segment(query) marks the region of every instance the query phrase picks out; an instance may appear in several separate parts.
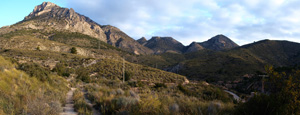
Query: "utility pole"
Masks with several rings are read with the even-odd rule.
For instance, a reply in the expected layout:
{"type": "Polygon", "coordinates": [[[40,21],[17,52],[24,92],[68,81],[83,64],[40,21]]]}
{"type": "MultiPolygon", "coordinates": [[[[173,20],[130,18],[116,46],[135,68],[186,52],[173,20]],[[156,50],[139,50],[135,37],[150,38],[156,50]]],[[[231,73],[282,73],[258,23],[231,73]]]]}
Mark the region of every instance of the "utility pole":
{"type": "Polygon", "coordinates": [[[101,40],[99,40],[98,43],[98,48],[100,51],[101,47],[101,40]]]}
{"type": "Polygon", "coordinates": [[[260,75],[258,76],[262,77],[262,89],[261,90],[263,94],[264,92],[264,78],[268,76],[266,75],[260,75]]]}
{"type": "Polygon", "coordinates": [[[125,61],[123,56],[123,84],[125,81],[125,61]]]}

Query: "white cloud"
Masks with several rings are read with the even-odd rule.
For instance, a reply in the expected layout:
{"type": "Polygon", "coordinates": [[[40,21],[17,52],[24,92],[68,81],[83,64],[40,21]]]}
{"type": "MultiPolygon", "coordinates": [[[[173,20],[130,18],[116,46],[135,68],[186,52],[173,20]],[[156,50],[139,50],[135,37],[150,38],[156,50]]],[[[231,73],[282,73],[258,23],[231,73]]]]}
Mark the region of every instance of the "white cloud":
{"type": "Polygon", "coordinates": [[[148,39],[152,36],[171,36],[186,45],[193,41],[204,41],[218,34],[224,34],[236,41],[240,45],[263,39],[277,39],[290,40],[300,42],[300,29],[298,29],[300,20],[300,13],[299,0],[243,0],[239,1],[233,0],[191,0],[187,1],[179,0],[87,0],[66,0],[66,6],[74,8],[76,11],[89,17],[100,24],[109,24],[118,27],[130,36],[137,39],[143,36],[147,37],[148,39]]]}

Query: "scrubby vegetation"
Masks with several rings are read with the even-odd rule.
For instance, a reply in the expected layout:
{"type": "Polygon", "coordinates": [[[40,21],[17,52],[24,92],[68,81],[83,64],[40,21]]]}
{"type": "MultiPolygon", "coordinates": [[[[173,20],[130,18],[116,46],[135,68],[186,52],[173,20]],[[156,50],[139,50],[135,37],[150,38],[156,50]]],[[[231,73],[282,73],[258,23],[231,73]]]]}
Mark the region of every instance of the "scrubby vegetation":
{"type": "Polygon", "coordinates": [[[53,35],[49,37],[51,38],[48,39],[62,43],[71,45],[75,46],[88,48],[101,49],[112,49],[116,50],[121,51],[121,50],[117,48],[107,44],[106,43],[95,38],[91,37],[90,36],[75,32],[61,32],[55,31],[57,32],[51,32],[56,34],[53,35]]]}
{"type": "Polygon", "coordinates": [[[266,89],[267,94],[258,94],[251,98],[250,98],[248,102],[239,104],[236,110],[236,114],[240,115],[243,114],[247,115],[262,114],[272,115],[276,114],[280,115],[281,114],[296,114],[294,115],[300,114],[300,96],[299,98],[300,92],[299,93],[300,85],[300,70],[295,70],[291,72],[288,73],[284,72],[280,72],[274,71],[273,66],[269,66],[265,68],[267,73],[270,78],[265,82],[267,82],[266,86],[267,90],[266,89]]]}
{"type": "Polygon", "coordinates": [[[85,100],[84,95],[81,91],[77,90],[76,90],[73,95],[74,105],[75,110],[79,113],[77,114],[84,115],[92,115],[92,109],[87,103],[85,100]]]}
{"type": "Polygon", "coordinates": [[[51,31],[47,31],[35,29],[18,29],[20,30],[13,31],[9,33],[3,34],[0,35],[0,37],[6,38],[9,39],[20,36],[28,36],[35,37],[43,39],[45,39],[49,37],[49,41],[50,40],[66,44],[70,45],[75,46],[86,48],[103,49],[112,49],[121,51],[121,50],[117,48],[107,44],[95,38],[91,37],[90,36],[75,32],[63,31],[57,31],[53,30],[51,31]]]}
{"type": "Polygon", "coordinates": [[[66,91],[68,90],[66,85],[66,81],[62,77],[51,74],[47,74],[48,79],[45,81],[39,77],[39,74],[44,75],[44,72],[37,72],[42,70],[37,70],[33,71],[32,69],[36,69],[34,64],[25,70],[28,72],[24,72],[15,68],[18,65],[10,62],[2,57],[0,57],[0,66],[2,69],[0,72],[0,114],[25,114],[40,115],[59,114],[62,110],[62,104],[64,104],[66,91]]]}
{"type": "MultiPolygon", "coordinates": [[[[123,83],[123,61],[115,59],[92,59],[78,56],[71,54],[62,55],[55,53],[40,51],[29,51],[26,53],[16,50],[12,50],[1,53],[10,56],[15,56],[19,53],[29,57],[35,57],[32,59],[48,59],[59,60],[50,72],[49,68],[40,65],[40,64],[29,62],[18,65],[7,65],[4,67],[16,67],[22,69],[24,76],[28,74],[28,78],[35,79],[40,84],[50,84],[46,86],[52,87],[51,90],[65,93],[60,95],[62,97],[54,99],[63,99],[55,102],[63,105],[66,89],[56,89],[50,85],[60,81],[53,78],[57,78],[64,79],[58,75],[67,77],[72,74],[76,75],[77,82],[72,83],[73,88],[74,87],[83,80],[86,91],[87,90],[87,98],[93,102],[95,109],[104,114],[176,114],[203,114],[214,113],[219,114],[232,113],[234,106],[232,99],[228,94],[216,87],[203,82],[198,82],[186,84],[186,78],[180,75],[141,65],[125,62],[125,83],[123,83]],[[47,58],[43,58],[43,54],[46,54],[47,58]]],[[[81,91],[77,90],[73,96],[76,111],[80,114],[91,114],[91,109],[87,104],[81,91]]],[[[48,103],[48,99],[44,101],[40,100],[38,101],[48,103]]],[[[61,111],[61,107],[55,110],[61,111]]],[[[9,109],[5,109],[5,114],[9,109]]],[[[55,96],[49,95],[49,98],[55,96]]]]}
{"type": "MultiPolygon", "coordinates": [[[[185,81],[185,77],[180,75],[164,71],[157,69],[152,68],[147,66],[143,66],[127,62],[125,64],[125,74],[126,78],[125,79],[129,80],[129,78],[134,81],[145,81],[149,83],[155,82],[168,83],[182,83],[185,81]]],[[[94,76],[99,78],[104,77],[110,79],[117,79],[122,80],[123,73],[122,68],[123,70],[123,65],[122,60],[106,59],[102,59],[97,61],[97,63],[86,68],[82,68],[82,69],[77,71],[81,71],[95,74],[96,75],[94,76]]]]}
{"type": "MultiPolygon", "coordinates": [[[[27,84],[34,87],[30,93],[25,92],[25,99],[30,98],[32,103],[25,101],[17,101],[24,98],[17,95],[14,90],[8,94],[0,97],[4,99],[13,97],[9,102],[1,101],[0,112],[7,114],[24,114],[24,111],[31,114],[57,114],[62,111],[61,107],[63,106],[67,90],[65,78],[69,78],[74,77],[75,79],[69,82],[70,86],[78,88],[73,95],[74,103],[74,107],[78,114],[92,114],[92,109],[86,101],[84,93],[80,88],[82,85],[87,92],[87,97],[93,104],[95,109],[104,114],[231,114],[234,110],[234,104],[232,99],[229,95],[219,88],[211,84],[204,82],[193,82],[189,83],[185,76],[160,70],[160,69],[172,66],[187,59],[191,60],[194,55],[188,54],[181,54],[167,53],[153,56],[145,55],[136,56],[122,51],[97,39],[79,33],[65,32],[48,31],[24,29],[1,35],[3,43],[8,43],[12,44],[11,48],[5,49],[0,49],[0,54],[6,57],[10,57],[23,64],[6,64],[6,60],[0,68],[3,72],[12,71],[5,68],[18,68],[14,70],[21,72],[23,76],[31,82],[27,84]],[[83,47],[94,53],[91,57],[77,55],[81,53],[83,47]],[[26,41],[26,48],[22,49],[13,46],[13,44],[18,44],[26,41]],[[125,69],[123,73],[123,61],[121,57],[128,59],[125,63],[125,69]],[[56,51],[55,45],[61,47],[63,51],[56,51]],[[22,103],[21,106],[15,106],[14,103],[22,103]],[[45,104],[40,108],[35,107],[40,104],[45,104]],[[123,74],[125,78],[123,83],[123,74]],[[127,62],[128,60],[135,63],[127,62]],[[38,46],[35,44],[43,44],[38,46]],[[137,65],[141,63],[145,65],[137,65]]],[[[18,87],[24,87],[23,85],[16,83],[18,87]]]]}
{"type": "Polygon", "coordinates": [[[25,64],[21,64],[19,68],[21,70],[25,71],[28,75],[36,77],[37,79],[44,82],[45,81],[50,81],[50,72],[45,69],[41,66],[35,63],[23,63],[25,64]]]}
{"type": "Polygon", "coordinates": [[[88,96],[91,101],[96,104],[95,107],[98,111],[99,109],[102,114],[227,114],[231,113],[234,109],[234,105],[230,97],[224,92],[219,90],[220,94],[214,94],[218,89],[213,86],[208,86],[202,83],[198,83],[189,85],[180,85],[186,90],[190,90],[197,89],[193,95],[189,94],[184,91],[178,87],[174,84],[163,84],[163,86],[159,87],[157,85],[151,86],[146,85],[138,86],[131,86],[129,82],[123,83],[119,80],[115,80],[99,79],[98,82],[88,85],[85,87],[88,91],[88,96]],[[220,97],[216,98],[217,95],[220,97]]]}
{"type": "Polygon", "coordinates": [[[63,63],[57,63],[53,69],[51,70],[54,72],[55,72],[60,76],[68,77],[71,75],[69,74],[75,73],[74,70],[75,69],[69,68],[68,68],[67,64],[63,63]]]}

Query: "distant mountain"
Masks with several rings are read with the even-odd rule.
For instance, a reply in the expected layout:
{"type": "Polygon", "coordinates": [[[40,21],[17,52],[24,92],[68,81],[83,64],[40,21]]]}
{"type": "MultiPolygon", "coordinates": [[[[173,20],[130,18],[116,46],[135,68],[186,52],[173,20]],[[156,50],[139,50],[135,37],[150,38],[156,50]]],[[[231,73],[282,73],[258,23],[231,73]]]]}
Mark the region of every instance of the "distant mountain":
{"type": "Polygon", "coordinates": [[[221,50],[219,51],[207,49],[202,49],[199,43],[194,42],[190,45],[188,47],[187,53],[181,54],[177,54],[165,53],[153,56],[143,56],[138,58],[141,59],[137,62],[150,66],[156,66],[161,69],[187,76],[191,79],[224,80],[235,79],[242,76],[246,74],[254,74],[259,71],[260,72],[264,72],[264,65],[272,65],[275,67],[292,67],[300,65],[300,43],[291,42],[287,41],[263,40],[257,42],[226,50],[221,50]],[[193,46],[197,50],[189,50],[193,48],[193,46]],[[153,65],[155,63],[158,65],[153,65]]]}
{"type": "Polygon", "coordinates": [[[227,37],[223,35],[218,35],[212,38],[207,41],[200,43],[201,46],[207,49],[219,51],[222,50],[234,48],[239,46],[238,45],[227,37]]]}
{"type": "Polygon", "coordinates": [[[148,40],[144,37],[141,38],[136,41],[138,42],[142,45],[146,45],[145,44],[147,41],[148,40]]]}
{"type": "MultiPolygon", "coordinates": [[[[50,32],[54,32],[53,35],[56,33],[53,31],[66,32],[77,32],[83,34],[88,35],[104,42],[108,43],[121,49],[132,53],[139,54],[149,54],[153,53],[151,50],[141,45],[133,39],[117,28],[112,26],[102,26],[98,24],[89,18],[80,14],[75,12],[74,9],[63,8],[53,3],[49,2],[43,2],[42,4],[35,7],[33,11],[29,15],[24,18],[24,20],[12,26],[5,27],[0,29],[0,34],[5,34],[17,30],[27,29],[31,29],[44,30],[50,32]]],[[[52,36],[43,36],[49,38],[52,36]]]]}
{"type": "Polygon", "coordinates": [[[198,43],[197,42],[192,42],[188,47],[187,45],[186,49],[185,53],[188,53],[197,51],[205,49],[205,48],[198,43]]]}
{"type": "MultiPolygon", "coordinates": [[[[87,17],[75,12],[74,9],[63,8],[53,3],[49,2],[43,2],[42,4],[35,7],[33,11],[20,22],[11,26],[4,27],[0,29],[0,34],[4,34],[18,30],[29,29],[42,30],[52,34],[42,37],[48,39],[52,39],[56,32],[54,31],[63,32],[75,32],[87,35],[95,38],[116,47],[128,52],[136,54],[158,54],[167,52],[180,53],[187,53],[205,49],[215,50],[218,51],[226,49],[230,49],[239,46],[224,35],[218,35],[205,42],[199,43],[193,43],[189,46],[185,46],[171,37],[154,37],[147,41],[144,37],[136,41],[125,33],[119,29],[113,26],[108,25],[104,26],[97,23],[87,17]]],[[[68,43],[74,42],[79,43],[78,39],[68,39],[68,43]]],[[[58,40],[55,41],[65,41],[66,44],[66,40],[58,40]]],[[[61,37],[60,37],[60,39],[65,39],[61,37]]]]}
{"type": "Polygon", "coordinates": [[[167,52],[186,53],[195,52],[201,50],[207,49],[215,51],[218,51],[231,49],[236,47],[240,47],[238,45],[227,37],[223,35],[218,35],[212,38],[207,41],[203,42],[194,42],[189,45],[190,46],[185,46],[181,43],[177,41],[171,37],[153,37],[149,40],[148,41],[143,37],[138,40],[137,40],[140,44],[145,46],[151,49],[156,53],[154,54],[159,54],[167,52]]]}
{"type": "Polygon", "coordinates": [[[130,37],[119,29],[115,27],[108,25],[104,26],[101,26],[102,30],[104,30],[106,35],[108,45],[109,44],[115,46],[126,51],[133,51],[133,53],[138,54],[152,54],[153,52],[152,50],[142,45],[138,42],[134,40],[134,39],[130,37]]]}
{"type": "Polygon", "coordinates": [[[185,46],[181,43],[171,37],[153,37],[149,40],[148,40],[144,46],[145,46],[153,50],[155,54],[158,54],[167,52],[182,53],[182,52],[185,48],[185,46]]]}

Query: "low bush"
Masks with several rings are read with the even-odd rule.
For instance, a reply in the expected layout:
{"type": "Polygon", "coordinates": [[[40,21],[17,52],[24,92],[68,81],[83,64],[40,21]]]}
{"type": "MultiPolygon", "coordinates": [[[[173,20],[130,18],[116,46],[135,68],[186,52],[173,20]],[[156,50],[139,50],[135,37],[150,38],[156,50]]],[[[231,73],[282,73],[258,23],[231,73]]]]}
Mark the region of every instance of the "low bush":
{"type": "MultiPolygon", "coordinates": [[[[47,74],[51,81],[45,80],[47,81],[40,80],[39,76],[32,77],[27,73],[31,73],[31,75],[40,75],[38,74],[46,75],[41,72],[35,72],[32,68],[38,69],[37,66],[33,65],[30,66],[26,65],[24,66],[29,68],[23,69],[27,71],[26,73],[19,70],[12,68],[5,71],[0,71],[0,114],[25,114],[40,115],[59,114],[62,110],[61,106],[64,102],[66,93],[68,90],[66,82],[62,77],[50,74],[47,74]]],[[[4,60],[0,62],[0,65],[9,61],[4,60]]],[[[14,65],[11,62],[10,65],[14,65]]],[[[44,71],[42,70],[36,70],[39,71],[44,71]]]]}
{"type": "Polygon", "coordinates": [[[46,81],[50,81],[50,80],[49,76],[50,72],[49,70],[45,69],[41,66],[39,64],[33,63],[23,63],[25,64],[21,64],[19,67],[19,69],[23,70],[24,71],[31,76],[38,78],[39,80],[44,82],[46,81]]]}
{"type": "Polygon", "coordinates": [[[78,53],[76,48],[74,47],[73,47],[70,49],[70,53],[75,54],[77,54],[78,53]]]}
{"type": "Polygon", "coordinates": [[[77,90],[76,90],[73,95],[74,105],[75,110],[79,113],[77,114],[84,115],[92,115],[92,108],[85,102],[84,95],[81,91],[77,90]]]}
{"type": "Polygon", "coordinates": [[[81,68],[76,69],[77,79],[81,80],[82,81],[87,83],[91,82],[91,78],[90,78],[88,70],[82,67],[79,67],[81,68]]]}
{"type": "Polygon", "coordinates": [[[155,84],[154,88],[158,89],[159,88],[166,88],[167,86],[163,83],[155,83],[155,84]]]}
{"type": "Polygon", "coordinates": [[[52,70],[52,71],[57,73],[58,75],[66,77],[70,76],[71,72],[72,74],[74,70],[70,69],[72,68],[67,68],[66,64],[62,63],[57,63],[53,69],[52,70]]]}
{"type": "Polygon", "coordinates": [[[299,93],[300,85],[300,70],[294,70],[288,73],[284,72],[278,72],[274,70],[272,66],[267,66],[266,68],[266,72],[267,72],[269,77],[270,77],[266,84],[266,91],[270,94],[259,94],[249,99],[249,101],[245,103],[241,103],[237,106],[236,113],[237,114],[242,114],[246,115],[259,114],[273,115],[278,114],[278,115],[283,114],[288,114],[292,115],[293,114],[297,115],[300,114],[300,91],[299,93]]]}

